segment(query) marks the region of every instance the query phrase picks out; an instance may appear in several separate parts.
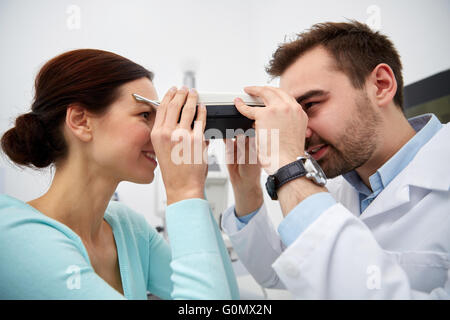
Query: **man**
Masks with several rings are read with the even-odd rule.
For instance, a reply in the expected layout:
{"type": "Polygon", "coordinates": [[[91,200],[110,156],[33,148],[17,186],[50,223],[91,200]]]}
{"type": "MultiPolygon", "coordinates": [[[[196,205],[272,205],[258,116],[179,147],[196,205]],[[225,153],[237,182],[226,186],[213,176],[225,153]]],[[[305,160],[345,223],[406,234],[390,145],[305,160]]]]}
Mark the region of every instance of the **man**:
{"type": "Polygon", "coordinates": [[[319,299],[419,299],[450,297],[450,171],[447,166],[450,161],[450,126],[441,124],[433,114],[406,120],[402,110],[402,67],[398,53],[388,38],[353,20],[348,23],[326,23],[314,25],[310,30],[299,35],[296,40],[282,45],[275,52],[268,68],[268,74],[280,77],[280,88],[264,87],[248,87],[245,92],[263,98],[266,108],[250,108],[237,98],[236,106],[242,114],[255,120],[257,138],[261,129],[279,129],[279,141],[268,141],[279,144],[278,164],[274,167],[273,155],[264,156],[259,148],[258,159],[269,176],[266,187],[272,199],[278,199],[284,218],[276,232],[270,223],[263,201],[259,167],[248,164],[233,164],[228,166],[237,204],[224,213],[221,227],[227,232],[240,259],[257,281],[265,287],[286,288],[296,298],[319,299]],[[323,188],[320,166],[328,178],[335,178],[323,188]]]}

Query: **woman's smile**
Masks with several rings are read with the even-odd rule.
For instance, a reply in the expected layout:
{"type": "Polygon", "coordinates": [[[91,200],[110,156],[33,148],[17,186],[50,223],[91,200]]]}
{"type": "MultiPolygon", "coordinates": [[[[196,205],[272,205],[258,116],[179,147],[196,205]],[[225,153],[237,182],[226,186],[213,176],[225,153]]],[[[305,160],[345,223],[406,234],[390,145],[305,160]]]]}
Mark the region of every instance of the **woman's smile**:
{"type": "Polygon", "coordinates": [[[152,163],[156,168],[157,164],[156,157],[154,152],[152,151],[144,151],[142,152],[144,156],[144,157],[152,163]]]}

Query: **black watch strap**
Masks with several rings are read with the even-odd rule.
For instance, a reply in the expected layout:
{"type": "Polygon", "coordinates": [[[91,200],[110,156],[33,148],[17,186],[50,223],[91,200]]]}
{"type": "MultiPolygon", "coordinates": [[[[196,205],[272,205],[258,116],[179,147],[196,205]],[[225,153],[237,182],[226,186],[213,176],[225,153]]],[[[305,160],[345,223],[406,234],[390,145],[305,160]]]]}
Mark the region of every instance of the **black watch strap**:
{"type": "MultiPolygon", "coordinates": [[[[269,193],[273,201],[278,199],[276,192],[281,186],[290,181],[303,176],[307,174],[306,170],[301,159],[300,159],[282,167],[274,174],[269,176],[268,179],[271,185],[269,193]]],[[[268,187],[266,182],[266,188],[268,187]]]]}

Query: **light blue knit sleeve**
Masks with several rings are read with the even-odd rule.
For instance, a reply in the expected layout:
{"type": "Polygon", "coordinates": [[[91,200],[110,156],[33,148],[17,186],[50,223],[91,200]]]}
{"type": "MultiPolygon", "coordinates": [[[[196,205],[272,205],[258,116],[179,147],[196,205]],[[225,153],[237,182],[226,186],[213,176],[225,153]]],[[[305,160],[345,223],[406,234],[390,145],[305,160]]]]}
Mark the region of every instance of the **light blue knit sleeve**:
{"type": "Polygon", "coordinates": [[[88,253],[84,250],[80,239],[76,237],[70,229],[30,209],[22,208],[8,207],[6,201],[0,201],[0,299],[28,299],[32,300],[43,299],[125,299],[122,295],[110,286],[96,274],[89,262],[88,253]]]}
{"type": "Polygon", "coordinates": [[[149,251],[148,280],[147,287],[148,291],[162,299],[172,299],[171,295],[173,290],[173,283],[171,279],[172,271],[170,264],[172,260],[171,249],[167,241],[154,230],[149,228],[149,251]]]}
{"type": "Polygon", "coordinates": [[[239,299],[239,294],[235,276],[227,253],[217,225],[211,214],[209,203],[202,199],[188,199],[167,206],[166,216],[169,239],[172,252],[172,259],[171,263],[173,288],[172,299],[239,299]]]}
{"type": "Polygon", "coordinates": [[[228,283],[230,287],[231,294],[231,298],[234,300],[240,299],[239,290],[235,274],[233,269],[228,251],[225,246],[220,230],[216,221],[214,218],[211,208],[210,211],[210,218],[214,226],[214,229],[222,260],[225,270],[227,278],[228,283]]]}

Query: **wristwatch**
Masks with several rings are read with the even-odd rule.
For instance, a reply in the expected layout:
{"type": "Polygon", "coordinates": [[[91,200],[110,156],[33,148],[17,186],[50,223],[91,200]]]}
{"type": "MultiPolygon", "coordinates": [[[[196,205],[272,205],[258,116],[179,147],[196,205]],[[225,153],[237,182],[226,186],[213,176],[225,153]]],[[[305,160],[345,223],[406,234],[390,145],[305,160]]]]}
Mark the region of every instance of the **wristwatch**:
{"type": "Polygon", "coordinates": [[[268,176],[266,183],[266,189],[272,200],[278,200],[277,190],[283,185],[288,182],[297,178],[305,176],[312,181],[318,185],[323,186],[326,184],[327,179],[325,174],[314,158],[305,151],[305,156],[301,156],[297,158],[297,160],[280,168],[275,174],[268,176]]]}

